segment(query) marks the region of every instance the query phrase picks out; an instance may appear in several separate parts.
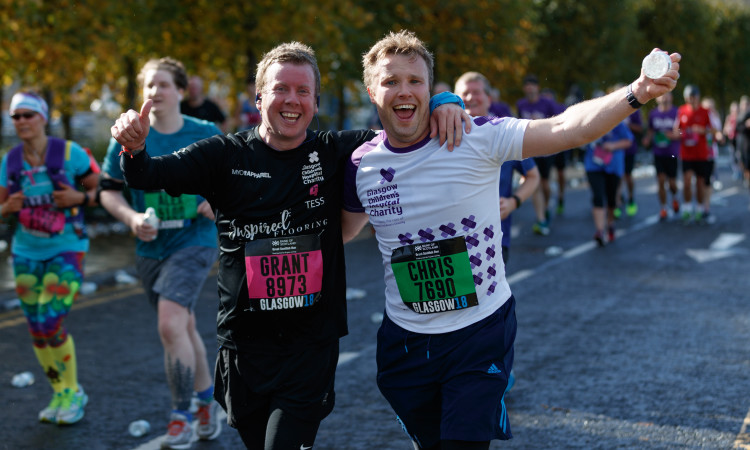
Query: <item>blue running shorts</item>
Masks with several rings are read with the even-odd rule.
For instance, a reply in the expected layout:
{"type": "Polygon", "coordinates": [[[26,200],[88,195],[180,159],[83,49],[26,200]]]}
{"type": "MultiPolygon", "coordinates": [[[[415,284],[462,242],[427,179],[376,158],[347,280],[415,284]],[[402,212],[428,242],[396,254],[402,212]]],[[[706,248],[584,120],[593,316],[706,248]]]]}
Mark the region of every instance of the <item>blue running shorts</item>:
{"type": "Polygon", "coordinates": [[[442,440],[489,441],[495,439],[506,440],[512,437],[504,399],[504,393],[512,367],[516,332],[515,300],[513,296],[489,317],[462,329],[442,334],[423,334],[410,332],[393,323],[386,315],[378,332],[377,355],[377,385],[394,410],[406,433],[422,448],[434,446],[442,440]]]}

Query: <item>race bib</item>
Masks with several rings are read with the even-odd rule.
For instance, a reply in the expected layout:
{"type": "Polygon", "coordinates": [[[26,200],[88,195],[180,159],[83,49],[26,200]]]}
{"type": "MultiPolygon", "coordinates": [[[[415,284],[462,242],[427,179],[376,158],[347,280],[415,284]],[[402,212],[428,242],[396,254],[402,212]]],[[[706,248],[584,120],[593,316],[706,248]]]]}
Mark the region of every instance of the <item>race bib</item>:
{"type": "Polygon", "coordinates": [[[397,248],[392,253],[391,264],[401,298],[405,305],[417,313],[428,314],[462,309],[479,305],[465,241],[462,236],[450,239],[434,242],[411,245],[397,248]]]}
{"type": "Polygon", "coordinates": [[[20,209],[18,217],[20,222],[26,229],[30,233],[38,236],[47,237],[61,233],[64,229],[66,220],[64,212],[48,207],[32,207],[20,209]]]}
{"type": "Polygon", "coordinates": [[[602,166],[608,165],[611,161],[613,156],[613,152],[605,150],[605,149],[599,146],[594,146],[593,157],[592,159],[595,164],[602,166]]]}
{"type": "Polygon", "coordinates": [[[262,239],[245,243],[245,258],[249,303],[249,310],[256,311],[303,309],[316,304],[320,299],[320,292],[322,287],[323,263],[320,241],[318,235],[306,235],[280,238],[262,239]]]}
{"type": "Polygon", "coordinates": [[[698,143],[698,134],[693,132],[689,130],[685,130],[683,133],[683,145],[689,147],[693,147],[697,145],[698,143]]]}
{"type": "Polygon", "coordinates": [[[144,194],[145,208],[152,207],[156,210],[156,215],[160,220],[159,229],[169,229],[182,228],[187,226],[198,216],[197,209],[197,195],[182,195],[175,197],[169,195],[163,191],[157,192],[147,192],[144,194]]]}
{"type": "Polygon", "coordinates": [[[655,147],[662,148],[668,147],[671,143],[665,132],[661,131],[657,131],[654,136],[654,143],[655,147]]]}

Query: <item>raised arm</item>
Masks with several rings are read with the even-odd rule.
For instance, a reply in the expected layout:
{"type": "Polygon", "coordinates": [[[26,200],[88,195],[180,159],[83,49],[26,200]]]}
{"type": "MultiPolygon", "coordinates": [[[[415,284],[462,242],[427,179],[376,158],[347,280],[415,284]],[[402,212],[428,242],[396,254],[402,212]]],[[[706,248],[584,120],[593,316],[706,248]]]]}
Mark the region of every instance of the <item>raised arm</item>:
{"type": "Polygon", "coordinates": [[[559,115],[551,118],[530,121],[524,137],[523,158],[547,155],[584,145],[602,136],[635,111],[626,98],[630,88],[636,101],[642,104],[673,90],[679,77],[681,55],[677,53],[670,54],[672,64],[671,68],[662,78],[652,79],[645,76],[642,71],[640,77],[628,86],[602,97],[575,104],[559,115]]]}
{"type": "Polygon", "coordinates": [[[149,114],[153,101],[149,98],[142,106],[140,113],[131,109],[121,115],[111,128],[112,137],[129,153],[136,153],[142,150],[145,146],[145,142],[150,130],[150,121],[149,114]]]}

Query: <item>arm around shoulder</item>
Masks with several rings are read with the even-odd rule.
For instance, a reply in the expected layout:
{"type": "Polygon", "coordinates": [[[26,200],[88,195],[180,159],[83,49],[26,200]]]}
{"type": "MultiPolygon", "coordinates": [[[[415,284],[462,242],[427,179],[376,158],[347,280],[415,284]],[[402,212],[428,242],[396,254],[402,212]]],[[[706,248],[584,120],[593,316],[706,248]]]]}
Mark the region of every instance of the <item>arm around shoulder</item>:
{"type": "Polygon", "coordinates": [[[369,221],[369,216],[364,212],[359,213],[355,212],[350,212],[342,209],[341,214],[341,221],[343,242],[346,243],[352,240],[360,233],[362,229],[369,221]]]}

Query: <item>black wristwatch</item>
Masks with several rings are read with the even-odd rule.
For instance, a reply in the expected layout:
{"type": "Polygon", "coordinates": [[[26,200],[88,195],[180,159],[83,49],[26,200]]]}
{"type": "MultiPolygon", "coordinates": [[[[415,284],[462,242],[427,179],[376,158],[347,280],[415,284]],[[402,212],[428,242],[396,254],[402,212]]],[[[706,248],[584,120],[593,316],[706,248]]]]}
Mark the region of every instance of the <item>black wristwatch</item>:
{"type": "Polygon", "coordinates": [[[632,108],[637,109],[641,108],[644,105],[638,101],[634,95],[632,91],[632,84],[629,84],[627,88],[627,93],[626,98],[629,104],[632,108]]]}

